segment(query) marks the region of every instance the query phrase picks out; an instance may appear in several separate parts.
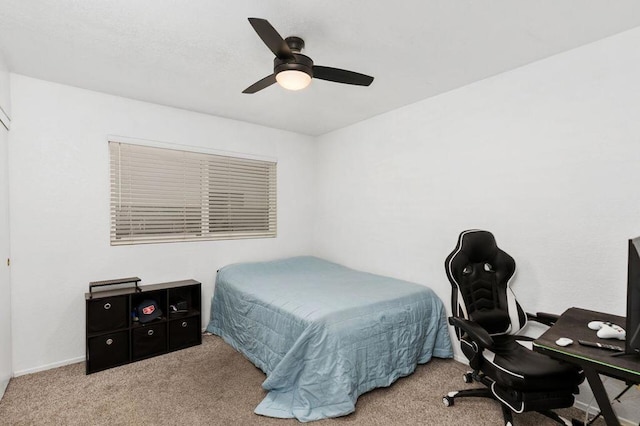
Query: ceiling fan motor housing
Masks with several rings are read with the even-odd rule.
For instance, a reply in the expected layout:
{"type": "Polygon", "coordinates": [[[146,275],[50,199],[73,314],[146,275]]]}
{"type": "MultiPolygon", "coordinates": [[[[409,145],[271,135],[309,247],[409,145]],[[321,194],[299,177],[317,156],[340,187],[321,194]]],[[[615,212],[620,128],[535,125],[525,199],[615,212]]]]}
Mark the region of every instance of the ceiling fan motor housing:
{"type": "Polygon", "coordinates": [[[304,72],[312,77],[313,77],[313,61],[308,56],[298,53],[292,52],[293,58],[274,58],[274,74],[277,74],[283,71],[291,70],[295,70],[304,72]]]}
{"type": "Polygon", "coordinates": [[[302,38],[294,36],[290,36],[285,39],[285,43],[287,44],[291,51],[292,51],[296,53],[300,53],[305,46],[304,40],[302,38]]]}

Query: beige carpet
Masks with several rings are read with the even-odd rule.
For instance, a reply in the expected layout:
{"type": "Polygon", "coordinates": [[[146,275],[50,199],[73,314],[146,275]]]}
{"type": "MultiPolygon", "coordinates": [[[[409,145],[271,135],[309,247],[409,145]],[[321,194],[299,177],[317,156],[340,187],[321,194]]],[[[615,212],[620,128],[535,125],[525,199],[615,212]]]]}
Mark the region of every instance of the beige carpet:
{"type": "MultiPolygon", "coordinates": [[[[203,345],[85,376],[84,362],[12,379],[0,404],[0,424],[9,425],[300,425],[297,420],[267,418],[254,414],[253,410],[266,394],[260,385],[266,376],[217,336],[203,336],[203,345]]],[[[467,367],[455,361],[435,359],[425,365],[419,366],[414,374],[399,380],[390,387],[377,389],[361,396],[358,401],[355,413],[348,416],[311,423],[317,425],[502,425],[501,411],[497,403],[484,398],[470,398],[456,401],[455,406],[446,408],[441,402],[442,396],[449,391],[473,386],[463,383],[462,376],[467,367]]],[[[526,413],[515,417],[515,425],[550,425],[555,423],[536,413],[526,413]]],[[[580,410],[562,410],[564,416],[584,416],[580,410]]]]}

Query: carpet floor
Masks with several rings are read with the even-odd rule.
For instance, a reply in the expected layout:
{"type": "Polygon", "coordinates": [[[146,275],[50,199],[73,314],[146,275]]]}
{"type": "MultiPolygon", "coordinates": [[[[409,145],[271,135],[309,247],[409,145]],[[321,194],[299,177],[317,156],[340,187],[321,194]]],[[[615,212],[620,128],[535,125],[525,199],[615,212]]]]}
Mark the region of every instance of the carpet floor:
{"type": "MultiPolygon", "coordinates": [[[[265,378],[263,373],[217,336],[204,335],[202,345],[85,376],[84,362],[11,379],[0,405],[0,424],[5,425],[266,425],[291,426],[300,424],[297,420],[268,418],[254,414],[253,410],[267,393],[260,387],[265,378]]],[[[311,423],[318,425],[502,425],[502,414],[498,404],[485,398],[469,398],[457,401],[454,407],[444,407],[441,397],[448,391],[476,386],[465,384],[461,378],[467,367],[453,360],[434,359],[427,364],[418,366],[414,374],[400,379],[389,387],[376,389],[361,396],[358,401],[355,412],[347,416],[311,423]]],[[[526,413],[514,416],[514,424],[535,426],[552,425],[552,421],[536,413],[526,413]]],[[[562,416],[584,418],[584,413],[574,408],[559,410],[562,416]]]]}

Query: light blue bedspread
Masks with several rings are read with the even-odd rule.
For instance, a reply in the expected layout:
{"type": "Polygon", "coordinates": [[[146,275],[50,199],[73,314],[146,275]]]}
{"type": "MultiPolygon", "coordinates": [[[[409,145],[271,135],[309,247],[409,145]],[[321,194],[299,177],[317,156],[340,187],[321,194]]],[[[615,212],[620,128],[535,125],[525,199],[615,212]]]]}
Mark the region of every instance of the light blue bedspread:
{"type": "Polygon", "coordinates": [[[453,356],[443,303],[431,289],[421,285],[353,270],[315,257],[298,257],[278,261],[229,265],[219,270],[211,307],[211,320],[206,330],[221,337],[267,374],[262,387],[269,392],[255,410],[257,414],[282,418],[296,418],[302,422],[345,415],[354,411],[358,396],[374,388],[388,386],[400,377],[411,374],[419,363],[427,363],[433,356],[445,358],[453,356]]]}

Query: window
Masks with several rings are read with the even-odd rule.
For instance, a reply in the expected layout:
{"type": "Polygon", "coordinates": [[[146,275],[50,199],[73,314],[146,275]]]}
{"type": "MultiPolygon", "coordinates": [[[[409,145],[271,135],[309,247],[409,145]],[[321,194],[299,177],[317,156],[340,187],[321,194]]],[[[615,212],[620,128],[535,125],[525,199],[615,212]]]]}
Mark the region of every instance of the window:
{"type": "Polygon", "coordinates": [[[210,240],[276,237],[276,162],[265,161],[114,142],[109,142],[111,172],[111,245],[202,240],[210,240]]]}

